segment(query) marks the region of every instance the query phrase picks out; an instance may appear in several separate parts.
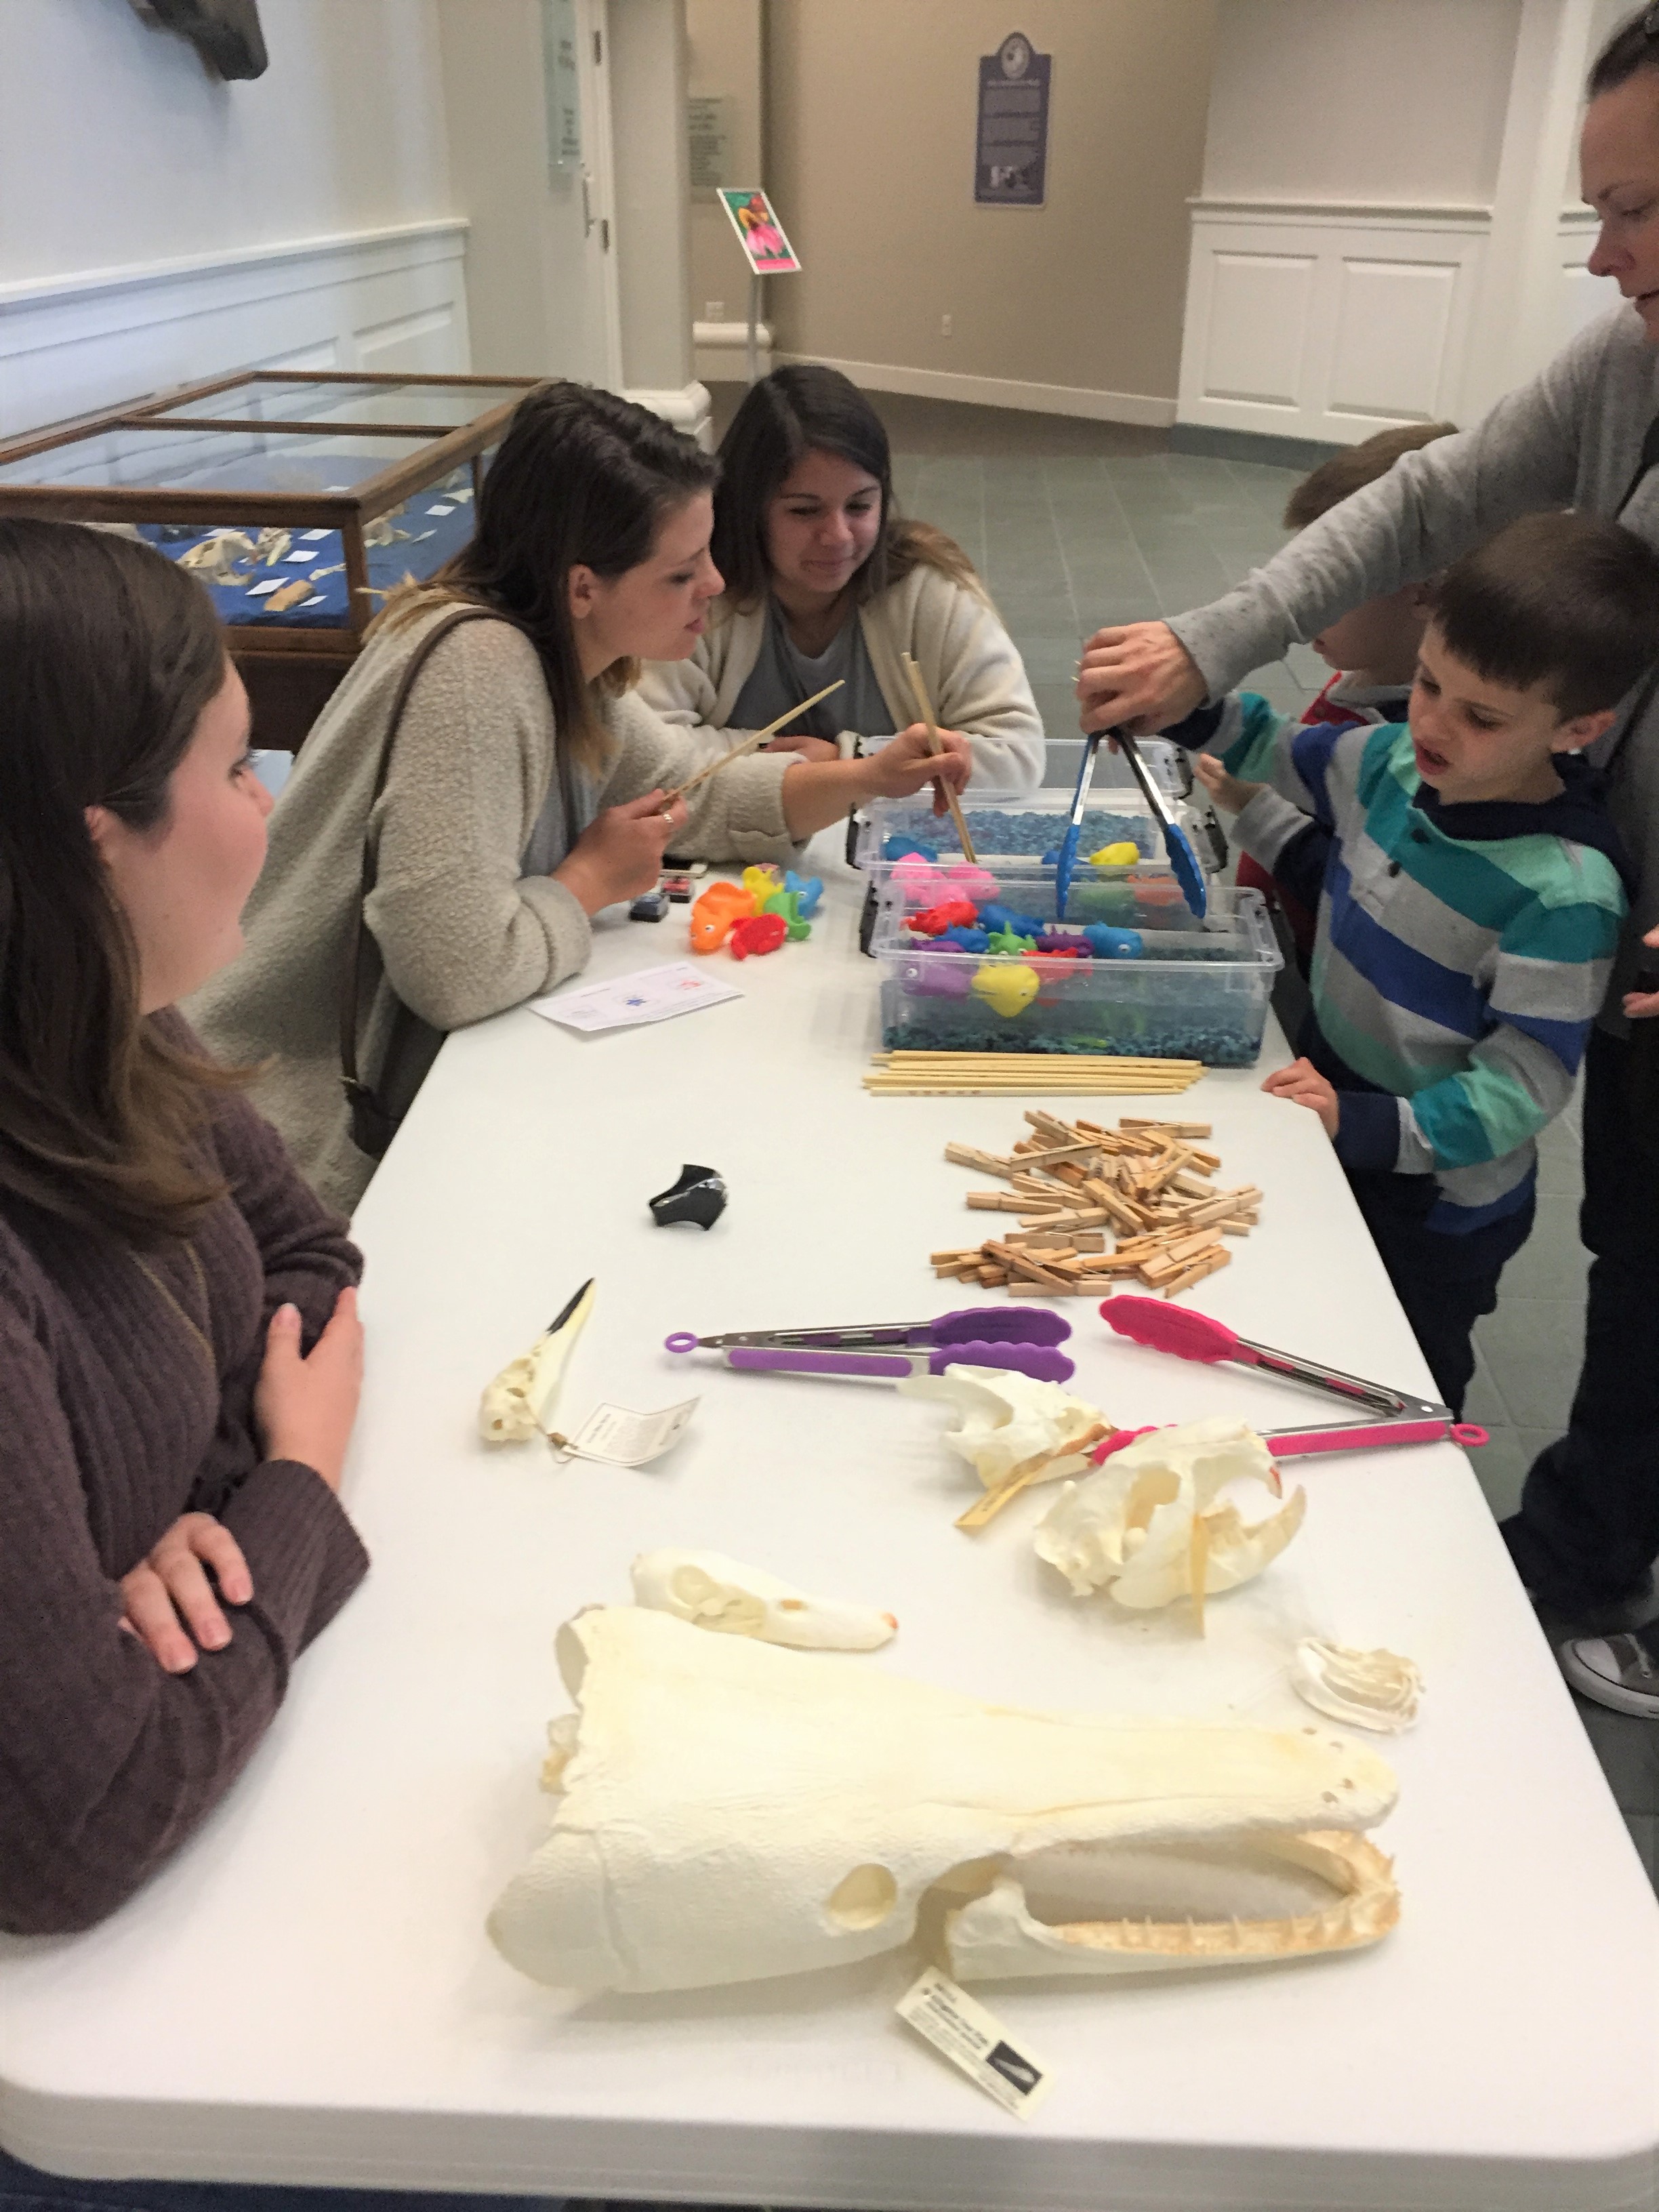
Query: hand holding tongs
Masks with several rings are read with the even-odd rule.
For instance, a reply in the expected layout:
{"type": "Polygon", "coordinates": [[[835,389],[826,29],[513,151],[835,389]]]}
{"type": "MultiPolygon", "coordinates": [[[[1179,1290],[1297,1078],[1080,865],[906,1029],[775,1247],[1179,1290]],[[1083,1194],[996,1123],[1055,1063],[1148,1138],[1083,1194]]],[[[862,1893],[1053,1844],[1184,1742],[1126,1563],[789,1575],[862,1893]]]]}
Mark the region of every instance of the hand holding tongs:
{"type": "Polygon", "coordinates": [[[1480,1446],[1489,1441],[1484,1428],[1455,1421],[1449,1408],[1242,1338],[1214,1318],[1154,1299],[1124,1295],[1107,1299],[1099,1310],[1113,1330],[1147,1346],[1206,1364],[1231,1360],[1344,1400],[1369,1418],[1359,1424],[1338,1423],[1264,1434],[1262,1441],[1278,1455],[1291,1455],[1449,1439],[1465,1446],[1480,1446]]]}
{"type": "Polygon", "coordinates": [[[705,1348],[720,1351],[732,1368],[763,1370],[865,1376],[896,1380],[926,1373],[939,1375],[949,1365],[962,1364],[1012,1370],[1042,1381],[1062,1382],[1074,1373],[1074,1362],[1054,1348],[1070,1334],[1070,1324],[1051,1310],[995,1308],[957,1310],[930,1322],[765,1330],[705,1337],[678,1332],[665,1339],[665,1349],[678,1354],[705,1348]]]}

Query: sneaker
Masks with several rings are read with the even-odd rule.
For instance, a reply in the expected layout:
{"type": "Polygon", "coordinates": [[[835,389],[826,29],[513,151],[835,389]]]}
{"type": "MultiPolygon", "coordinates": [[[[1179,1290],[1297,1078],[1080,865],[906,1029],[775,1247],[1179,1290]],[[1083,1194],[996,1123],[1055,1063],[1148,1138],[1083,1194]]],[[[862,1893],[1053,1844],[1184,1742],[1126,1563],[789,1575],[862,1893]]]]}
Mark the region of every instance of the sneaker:
{"type": "Polygon", "coordinates": [[[1580,1694],[1604,1706],[1639,1717],[1659,1720],[1659,1627],[1629,1633],[1571,1639],[1558,1647],[1558,1659],[1567,1680],[1580,1694]]]}

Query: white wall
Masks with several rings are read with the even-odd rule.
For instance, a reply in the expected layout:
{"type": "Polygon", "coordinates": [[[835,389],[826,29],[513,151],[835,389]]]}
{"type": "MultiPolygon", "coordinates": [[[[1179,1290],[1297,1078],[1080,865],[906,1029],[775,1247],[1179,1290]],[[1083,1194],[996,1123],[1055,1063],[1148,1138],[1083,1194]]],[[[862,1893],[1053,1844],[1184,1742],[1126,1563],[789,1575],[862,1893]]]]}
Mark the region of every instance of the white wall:
{"type": "Polygon", "coordinates": [[[1586,59],[1606,29],[1612,0],[1222,0],[1201,192],[1195,198],[1177,421],[1213,428],[1351,443],[1401,421],[1477,418],[1500,394],[1533,374],[1586,319],[1603,310],[1610,289],[1583,270],[1594,229],[1565,213],[1559,179],[1570,172],[1586,59]],[[1344,115],[1370,119],[1370,129],[1343,129],[1344,115]]]}
{"type": "Polygon", "coordinates": [[[1219,12],[1201,197],[1478,204],[1488,203],[1495,185],[1522,0],[1230,0],[1219,12]]]}
{"type": "Polygon", "coordinates": [[[471,365],[462,261],[465,230],[452,204],[434,0],[262,0],[270,69],[258,81],[224,83],[186,41],[141,21],[125,0],[0,0],[0,434],[248,362],[277,360],[345,368],[464,369],[471,365]]]}

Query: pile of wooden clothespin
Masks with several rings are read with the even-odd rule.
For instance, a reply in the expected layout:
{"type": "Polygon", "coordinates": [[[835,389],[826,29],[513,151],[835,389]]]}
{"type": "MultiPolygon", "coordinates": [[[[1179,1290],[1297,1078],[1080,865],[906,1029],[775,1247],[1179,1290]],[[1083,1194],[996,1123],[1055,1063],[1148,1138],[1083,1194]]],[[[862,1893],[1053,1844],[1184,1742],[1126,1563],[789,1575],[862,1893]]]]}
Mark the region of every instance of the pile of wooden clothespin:
{"type": "Polygon", "coordinates": [[[1218,1158],[1195,1141],[1211,1136],[1211,1124],[1122,1118],[1115,1131],[1083,1118],[1069,1122],[1036,1109],[1024,1115],[1031,1132],[1006,1158],[955,1142],[945,1146],[946,1160],[1002,1178],[1008,1188],[969,1192],[969,1208],[1018,1215],[1018,1227],[975,1246],[932,1253],[934,1274],[987,1288],[1006,1286],[1012,1295],[1046,1297],[1109,1293],[1132,1282],[1170,1296],[1186,1291],[1230,1262],[1223,1237],[1244,1235],[1258,1223],[1261,1194],[1255,1186],[1218,1188],[1218,1158]],[[1109,1230],[1115,1237],[1115,1249],[1105,1250],[1109,1230]]]}

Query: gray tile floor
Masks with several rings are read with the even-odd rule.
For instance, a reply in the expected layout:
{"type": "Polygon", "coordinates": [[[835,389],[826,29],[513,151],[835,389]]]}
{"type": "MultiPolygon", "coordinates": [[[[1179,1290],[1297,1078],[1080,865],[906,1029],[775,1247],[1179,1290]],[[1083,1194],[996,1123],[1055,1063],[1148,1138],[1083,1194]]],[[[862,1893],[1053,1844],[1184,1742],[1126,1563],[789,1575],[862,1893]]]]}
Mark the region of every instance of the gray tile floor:
{"type": "MultiPolygon", "coordinates": [[[[1071,679],[1080,641],[1102,624],[1173,614],[1218,595],[1285,541],[1279,517],[1297,472],[1169,453],[1159,433],[874,394],[894,443],[896,489],[902,507],[954,535],[985,576],[1025,661],[1050,737],[1070,735],[1078,725],[1071,679]]],[[[1512,1510],[1530,1458],[1564,1426],[1577,1375],[1589,1260],[1577,1236],[1579,1129],[1577,1103],[1543,1136],[1537,1224],[1529,1243],[1505,1271],[1498,1309],[1477,1328],[1478,1369],[1466,1414],[1490,1430],[1491,1443],[1471,1456],[1486,1498],[1498,1516],[1512,1510]]],[[[1659,1728],[1580,1702],[1580,1711],[1649,1872],[1659,1883],[1659,1728]]],[[[1297,647],[1248,681],[1287,710],[1302,706],[1329,673],[1310,650],[1297,647]]],[[[727,386],[716,420],[726,419],[735,393],[727,386]]]]}

